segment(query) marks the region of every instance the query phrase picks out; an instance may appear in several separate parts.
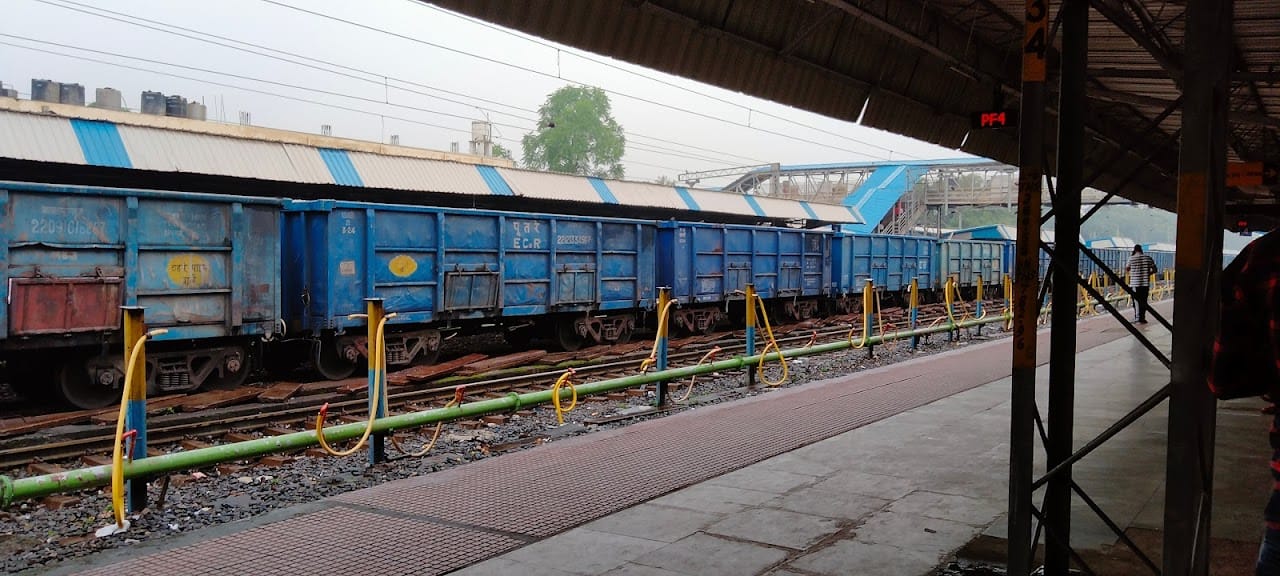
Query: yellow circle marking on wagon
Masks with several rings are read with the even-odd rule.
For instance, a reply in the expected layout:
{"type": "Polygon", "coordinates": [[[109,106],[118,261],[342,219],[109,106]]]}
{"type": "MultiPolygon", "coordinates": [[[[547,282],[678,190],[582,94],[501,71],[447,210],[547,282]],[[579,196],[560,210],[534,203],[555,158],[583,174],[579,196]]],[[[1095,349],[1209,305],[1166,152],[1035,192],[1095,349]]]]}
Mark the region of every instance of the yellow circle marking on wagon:
{"type": "Polygon", "coordinates": [[[170,279],[175,285],[185,288],[195,288],[205,286],[210,276],[210,267],[209,262],[203,255],[191,253],[173,256],[169,259],[166,266],[166,270],[170,279]]]}
{"type": "Polygon", "coordinates": [[[410,276],[417,270],[418,266],[417,262],[412,257],[402,254],[396,256],[389,261],[389,268],[392,274],[398,277],[402,278],[410,276]]]}

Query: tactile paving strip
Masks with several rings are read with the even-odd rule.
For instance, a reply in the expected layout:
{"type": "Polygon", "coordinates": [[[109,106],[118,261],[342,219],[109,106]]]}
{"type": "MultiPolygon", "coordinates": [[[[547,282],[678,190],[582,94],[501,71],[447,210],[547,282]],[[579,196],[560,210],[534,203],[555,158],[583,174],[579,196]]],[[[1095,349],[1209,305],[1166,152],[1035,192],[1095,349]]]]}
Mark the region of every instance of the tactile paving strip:
{"type": "MultiPolygon", "coordinates": [[[[561,441],[421,477],[404,480],[336,497],[335,507],[223,537],[110,566],[92,574],[130,574],[134,576],[218,573],[251,574],[441,574],[511,550],[532,538],[542,538],[676,490],[1006,376],[1009,369],[1008,341],[981,345],[800,388],[794,388],[561,441]]],[[[1077,344],[1084,349],[1125,336],[1123,331],[1107,330],[1109,320],[1082,322],[1077,344]]],[[[1041,351],[1047,351],[1047,334],[1040,335],[1041,351]]]]}
{"type": "Polygon", "coordinates": [[[368,574],[391,575],[419,575],[440,574],[516,548],[525,542],[503,535],[337,506],[317,512],[251,529],[198,544],[124,562],[88,573],[98,575],[161,576],[228,573],[267,576],[278,574],[339,575],[368,574]]]}

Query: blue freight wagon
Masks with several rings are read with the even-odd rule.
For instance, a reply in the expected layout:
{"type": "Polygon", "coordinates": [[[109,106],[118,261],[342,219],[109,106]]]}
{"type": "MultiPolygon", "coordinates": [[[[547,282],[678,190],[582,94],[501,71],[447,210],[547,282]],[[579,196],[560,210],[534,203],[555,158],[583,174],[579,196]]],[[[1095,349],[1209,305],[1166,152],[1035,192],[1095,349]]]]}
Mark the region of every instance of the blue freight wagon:
{"type": "Polygon", "coordinates": [[[273,199],[105,188],[0,182],[0,198],[6,217],[0,225],[4,302],[0,339],[11,380],[21,387],[51,381],[65,401],[83,408],[101,407],[118,401],[124,377],[121,306],[143,306],[147,327],[168,329],[147,348],[147,385],[149,395],[192,390],[206,383],[237,384],[249,373],[249,357],[260,337],[272,337],[280,326],[280,201],[273,199]]]}
{"type": "Polygon", "coordinates": [[[975,288],[980,278],[984,284],[989,285],[1000,282],[1004,273],[1004,262],[1005,254],[1000,241],[961,240],[942,240],[938,246],[938,288],[948,278],[954,279],[961,288],[975,288]]]}
{"type": "MultiPolygon", "coordinates": [[[[1147,253],[1151,256],[1156,266],[1157,276],[1167,270],[1173,270],[1175,266],[1175,252],[1158,249],[1147,249],[1147,253]]],[[[1224,251],[1224,262],[1229,262],[1229,259],[1225,257],[1224,251]]]]}
{"type": "MultiPolygon", "coordinates": [[[[1093,253],[1112,271],[1123,279],[1123,271],[1132,252],[1132,248],[1092,248],[1093,253]]],[[[1095,274],[1099,283],[1107,274],[1090,258],[1081,251],[1079,265],[1081,277],[1086,279],[1095,274]]]]}
{"type": "Polygon", "coordinates": [[[348,318],[365,310],[365,298],[383,298],[385,309],[398,315],[388,323],[387,352],[389,365],[433,360],[439,350],[442,329],[474,330],[502,327],[512,341],[526,341],[537,332],[552,333],[565,349],[578,349],[585,342],[626,342],[636,325],[635,311],[652,306],[655,295],[655,224],[633,220],[498,212],[323,200],[290,202],[285,209],[285,315],[291,325],[313,336],[315,368],[328,378],[348,376],[366,349],[364,319],[348,318]]]}
{"type": "MultiPolygon", "coordinates": [[[[1003,273],[1012,276],[1016,273],[1016,240],[1000,240],[1001,245],[1003,268],[1003,273]]],[[[1048,253],[1043,250],[1038,250],[1038,259],[1037,270],[1039,281],[1044,283],[1044,279],[1049,270],[1051,263],[1051,259],[1048,253]]],[[[994,279],[988,279],[984,276],[984,283],[993,283],[994,279]]]]}
{"type": "Polygon", "coordinates": [[[839,296],[837,304],[840,309],[847,311],[860,310],[860,300],[855,297],[863,292],[867,279],[872,280],[875,288],[893,292],[903,292],[908,290],[912,279],[916,279],[920,290],[930,290],[936,282],[933,260],[938,244],[937,239],[925,237],[882,235],[846,234],[840,233],[833,238],[833,277],[836,292],[839,296]]]}
{"type": "Polygon", "coordinates": [[[752,283],[760,297],[775,304],[779,312],[794,319],[810,318],[818,313],[822,297],[831,294],[832,266],[830,240],[832,235],[829,231],[668,221],[660,224],[658,234],[658,285],[672,287],[672,297],[682,305],[673,312],[673,325],[689,332],[710,332],[725,316],[724,303],[743,299],[747,283],[752,283]]]}

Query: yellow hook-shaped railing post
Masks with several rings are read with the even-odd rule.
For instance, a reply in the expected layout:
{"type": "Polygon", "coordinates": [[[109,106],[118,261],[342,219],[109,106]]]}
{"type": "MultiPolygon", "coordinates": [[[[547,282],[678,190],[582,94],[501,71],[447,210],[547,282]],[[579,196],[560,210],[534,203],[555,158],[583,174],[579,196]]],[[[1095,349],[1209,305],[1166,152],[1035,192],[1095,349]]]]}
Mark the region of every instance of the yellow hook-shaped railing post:
{"type": "MultiPolygon", "coordinates": [[[[975,318],[980,319],[985,316],[983,307],[984,291],[984,286],[983,279],[981,274],[975,274],[976,288],[976,294],[974,314],[975,318]]],[[[979,336],[981,333],[982,325],[978,324],[973,328],[979,336]]]]}
{"type": "Polygon", "coordinates": [[[1005,326],[1005,330],[1012,330],[1013,306],[1013,284],[1011,275],[1005,273],[1003,280],[1004,313],[1009,319],[1005,326]]]}
{"type": "Polygon", "coordinates": [[[121,403],[117,419],[111,469],[111,498],[116,530],[127,529],[126,512],[135,513],[145,508],[147,503],[147,485],[145,477],[128,480],[127,487],[124,478],[124,437],[132,437],[129,460],[146,458],[146,376],[145,343],[147,338],[164,334],[168,330],[160,329],[146,332],[142,307],[127,306],[123,309],[124,356],[125,367],[121,403]]]}
{"type": "Polygon", "coordinates": [[[874,346],[870,344],[871,331],[872,331],[876,321],[876,313],[875,309],[876,297],[873,279],[867,278],[864,291],[864,308],[863,312],[864,324],[864,337],[863,342],[867,348],[869,356],[874,356],[874,346]]]}
{"type": "MultiPolygon", "coordinates": [[[[658,371],[664,371],[668,369],[669,324],[669,304],[671,300],[671,289],[667,287],[658,287],[658,293],[657,308],[660,314],[655,344],[656,367],[658,371]]],[[[660,407],[665,405],[668,389],[668,383],[665,379],[656,383],[656,405],[660,407]]]]}
{"type": "MultiPolygon", "coordinates": [[[[756,295],[754,283],[747,283],[745,287],[746,303],[745,353],[748,357],[756,355],[756,326],[757,322],[756,311],[756,295]]],[[[748,387],[753,387],[755,383],[756,370],[747,370],[747,383],[748,387]]]]}
{"type": "Polygon", "coordinates": [[[909,303],[910,307],[909,311],[910,327],[913,333],[911,340],[911,345],[912,349],[917,349],[919,342],[919,336],[914,333],[918,326],[919,287],[918,278],[913,278],[910,284],[909,303]]]}
{"type": "Polygon", "coordinates": [[[954,300],[956,292],[958,289],[954,278],[948,277],[944,284],[944,298],[947,317],[951,328],[948,332],[948,342],[954,342],[957,338],[957,322],[954,316],[954,300]]]}
{"type": "MultiPolygon", "coordinates": [[[[386,418],[387,400],[385,381],[385,358],[386,350],[384,332],[377,329],[383,320],[385,314],[383,298],[366,298],[367,312],[367,327],[368,391],[370,410],[373,419],[386,418]]],[[[370,466],[386,460],[385,433],[373,432],[369,440],[368,459],[370,466]]]]}
{"type": "MultiPolygon", "coordinates": [[[[132,373],[125,374],[125,382],[132,382],[133,386],[127,386],[124,429],[136,431],[130,456],[132,460],[145,458],[147,451],[146,402],[146,369],[145,344],[138,344],[147,338],[144,317],[144,308],[135,306],[122,307],[124,319],[124,346],[126,371],[132,366],[132,373]],[[131,363],[131,355],[136,357],[131,363]]],[[[135,513],[147,507],[147,479],[132,479],[127,482],[125,489],[126,510],[130,513],[135,513]]]]}

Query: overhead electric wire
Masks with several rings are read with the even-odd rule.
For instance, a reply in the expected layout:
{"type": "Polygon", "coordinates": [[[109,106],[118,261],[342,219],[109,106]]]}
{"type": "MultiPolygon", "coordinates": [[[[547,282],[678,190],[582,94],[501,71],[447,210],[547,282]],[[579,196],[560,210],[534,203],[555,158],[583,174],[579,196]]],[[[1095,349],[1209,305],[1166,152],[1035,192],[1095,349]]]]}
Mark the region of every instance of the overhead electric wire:
{"type": "MultiPolygon", "coordinates": [[[[51,6],[206,43],[366,82],[373,84],[479,109],[486,112],[483,107],[387,83],[392,81],[449,94],[511,109],[537,114],[536,110],[425,84],[266,46],[113,10],[88,5],[72,0],[32,0],[51,6]],[[325,65],[320,66],[225,43],[229,42],[325,65]],[[352,74],[323,67],[329,66],[369,76],[365,78],[352,74]],[[180,33],[160,27],[174,28],[191,34],[180,33]],[[206,36],[224,41],[220,42],[198,36],[206,36]]],[[[684,143],[631,131],[627,131],[628,138],[643,138],[673,145],[747,160],[754,163],[766,163],[762,160],[684,143]]],[[[491,109],[487,111],[538,124],[536,119],[491,109]]],[[[731,165],[738,161],[722,162],[731,165]]],[[[516,128],[524,131],[528,128],[516,128]]]]}
{"type": "MultiPolygon", "coordinates": [[[[536,110],[524,108],[386,75],[333,62],[321,60],[303,55],[159,21],[144,18],[130,14],[83,4],[70,0],[32,0],[40,3],[97,17],[206,43],[358,80],[365,82],[480,109],[485,109],[470,102],[464,102],[398,86],[391,86],[387,82],[393,80],[397,82],[522,111],[537,114],[536,110]],[[370,76],[368,78],[246,48],[195,36],[191,34],[204,36],[272,52],[370,76]],[[161,28],[166,27],[191,33],[187,34],[161,28]],[[139,20],[134,22],[126,19],[139,20]]],[[[487,111],[515,117],[537,124],[537,120],[496,110],[487,111]]]]}
{"type": "Polygon", "coordinates": [[[412,4],[430,9],[551,49],[600,65],[604,66],[705,98],[740,108],[749,112],[789,123],[851,142],[879,149],[890,153],[918,159],[919,157],[841,134],[761,110],[714,95],[703,92],[660,78],[623,67],[608,61],[593,57],[580,51],[564,49],[532,36],[507,29],[489,22],[466,15],[453,12],[444,8],[418,0],[405,0],[412,4]]]}
{"type": "MultiPolygon", "coordinates": [[[[393,107],[467,120],[474,120],[474,116],[447,112],[387,101],[363,96],[359,96],[305,86],[205,68],[100,50],[0,32],[0,37],[10,38],[68,49],[159,65],[256,82],[332,96],[340,97],[393,107]]],[[[493,122],[491,124],[525,130],[529,128],[512,124],[493,122]]]]}
{"type": "Polygon", "coordinates": [[[232,84],[156,70],[71,54],[67,54],[50,50],[15,44],[10,42],[0,41],[1,45],[100,64],[165,76],[201,83],[233,89],[310,104],[416,124],[423,126],[470,134],[470,130],[452,127],[401,117],[335,104],[293,96],[232,84]]]}
{"type": "Polygon", "coordinates": [[[529,73],[598,89],[610,94],[674,110],[695,116],[780,137],[862,156],[884,160],[892,160],[886,157],[846,148],[748,124],[736,122],[710,114],[700,112],[586,83],[512,63],[398,33],[274,0],[259,0],[265,3],[327,19],[370,31],[383,34],[496,64],[524,71],[529,73]]]}
{"type": "MultiPolygon", "coordinates": [[[[252,82],[257,82],[371,103],[467,120],[473,119],[472,117],[408,105],[381,101],[376,99],[247,76],[144,58],[30,38],[0,32],[0,37],[14,38],[20,40],[115,57],[229,77],[252,82]]],[[[447,127],[369,111],[308,100],[249,88],[242,86],[189,77],[151,69],[130,66],[0,41],[4,45],[115,66],[146,72],[166,75],[192,81],[201,82],[314,104],[321,105],[388,118],[416,123],[427,126],[467,133],[465,129],[447,127]]],[[[632,145],[641,151],[717,164],[734,164],[734,161],[690,154],[682,151],[666,151],[633,141],[632,145]]],[[[524,130],[528,128],[511,124],[493,122],[491,124],[524,130]]]]}

